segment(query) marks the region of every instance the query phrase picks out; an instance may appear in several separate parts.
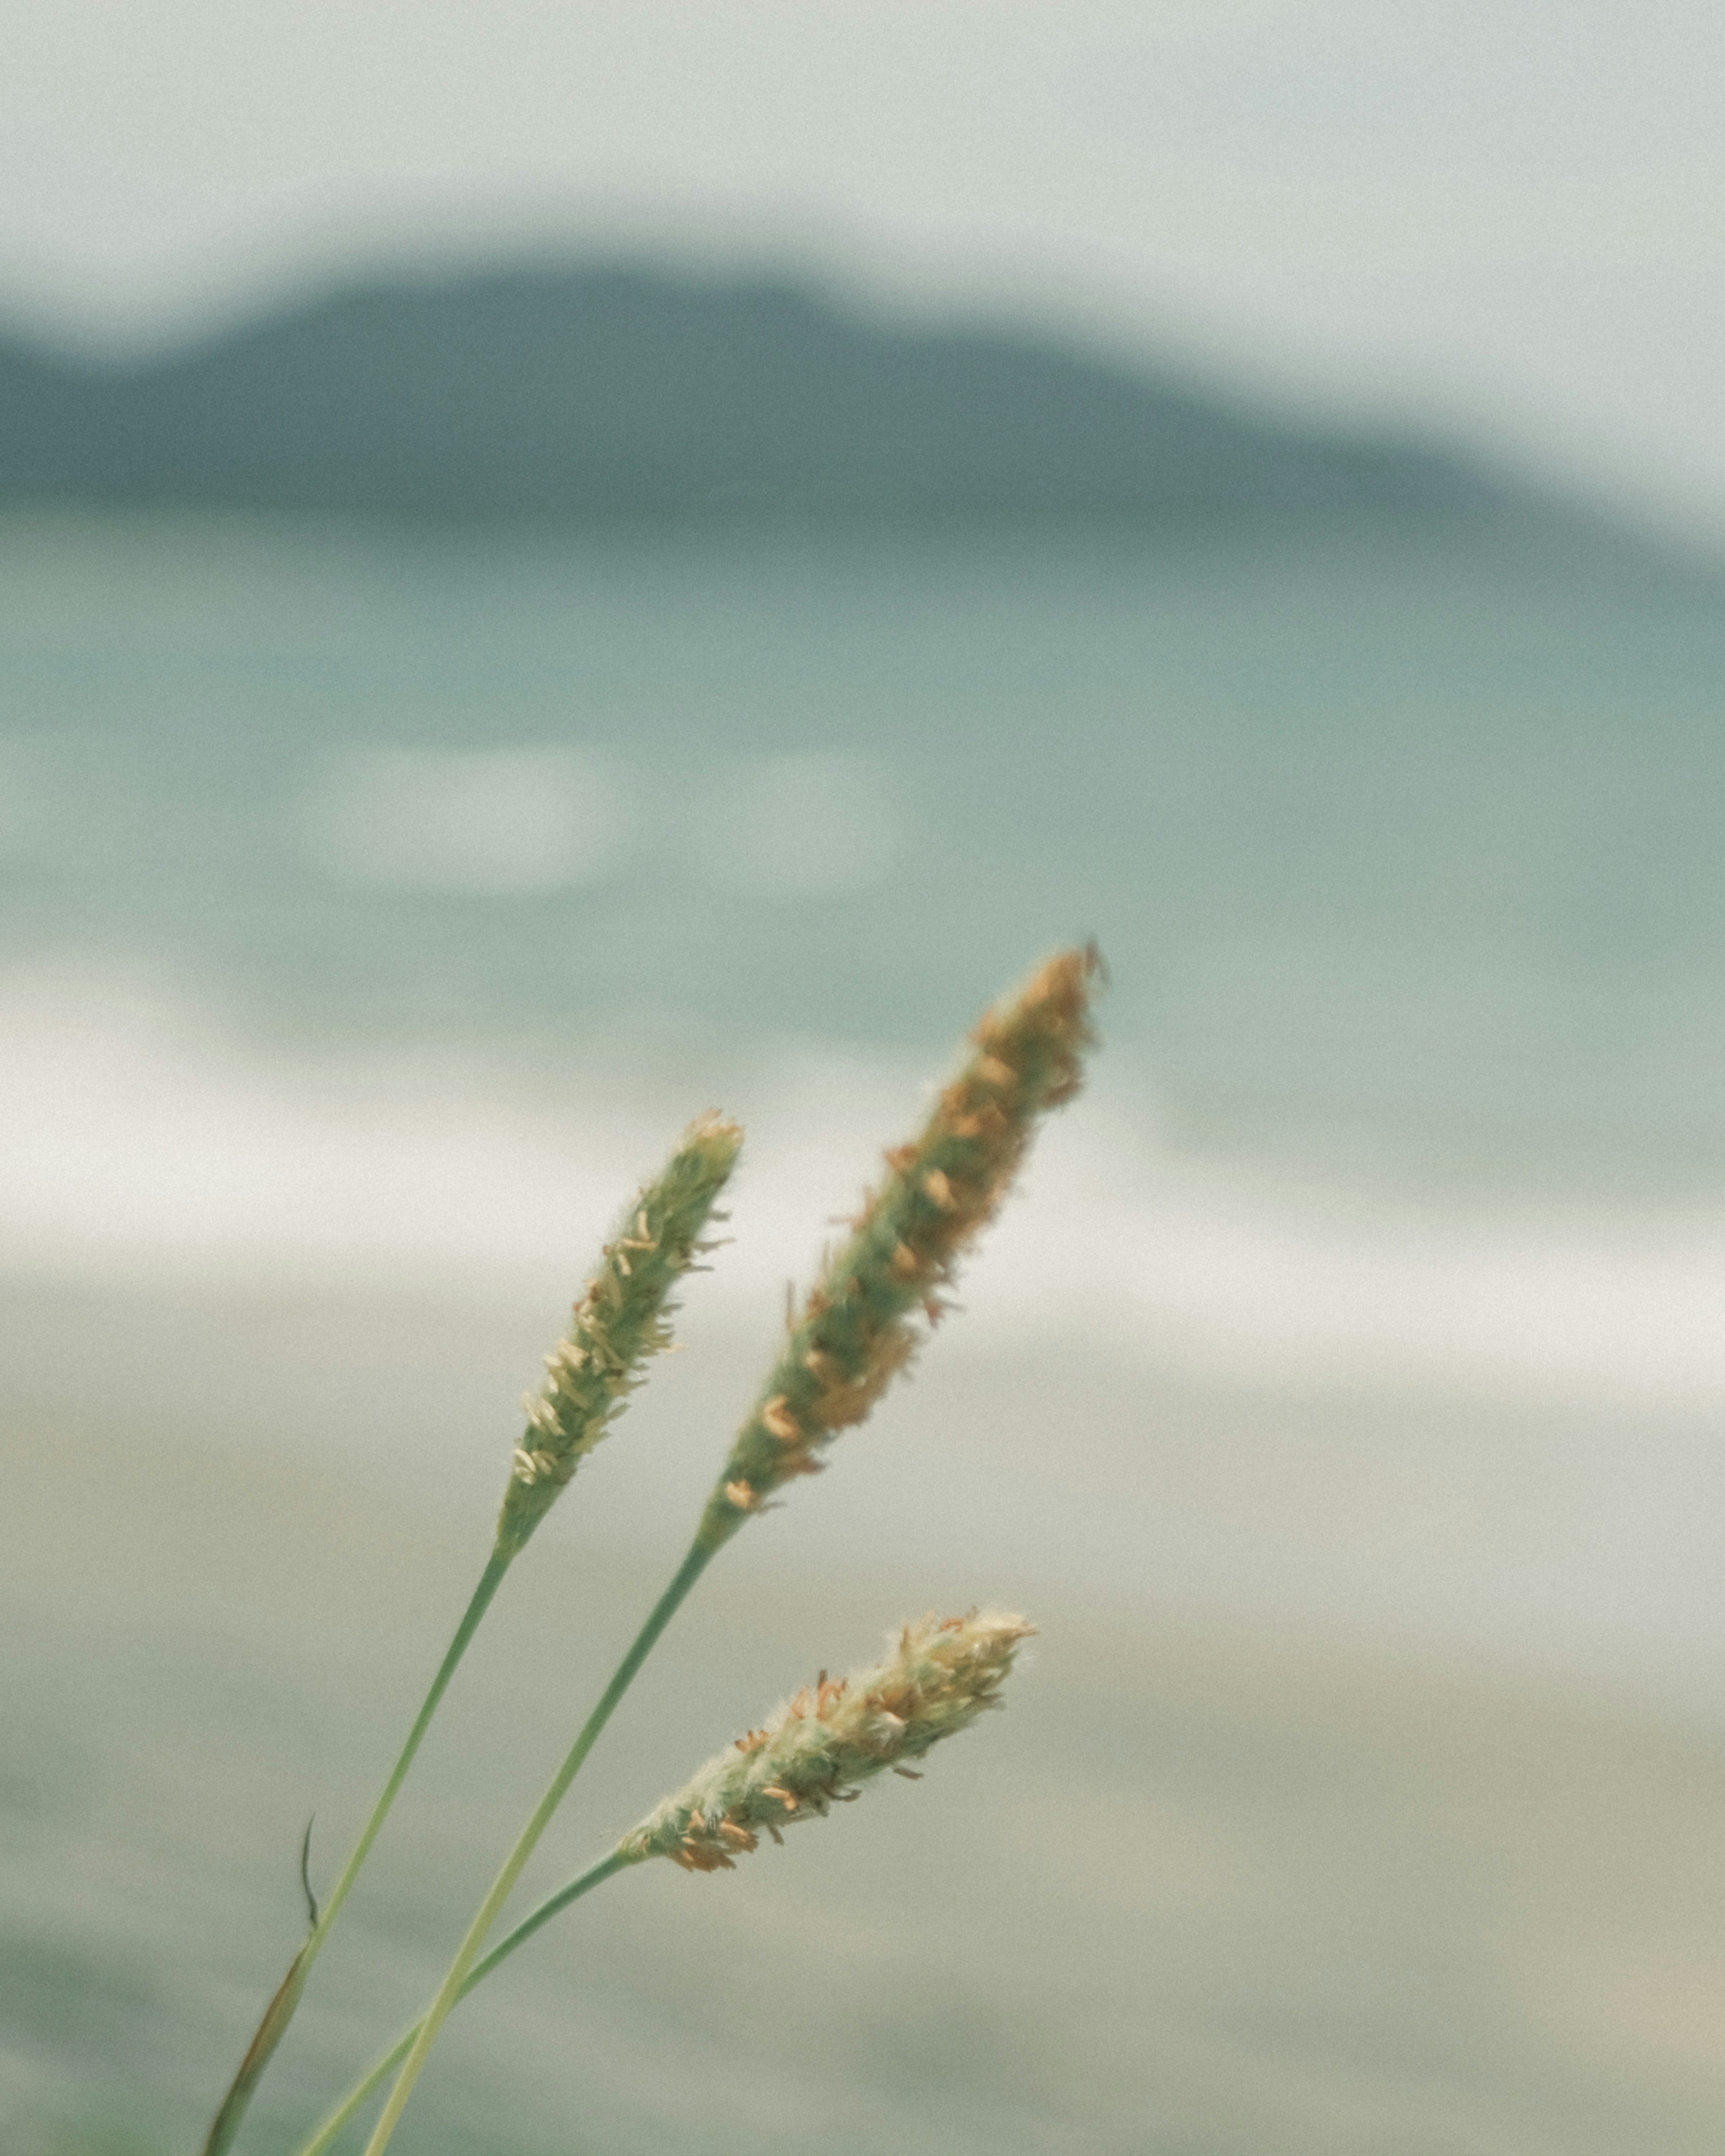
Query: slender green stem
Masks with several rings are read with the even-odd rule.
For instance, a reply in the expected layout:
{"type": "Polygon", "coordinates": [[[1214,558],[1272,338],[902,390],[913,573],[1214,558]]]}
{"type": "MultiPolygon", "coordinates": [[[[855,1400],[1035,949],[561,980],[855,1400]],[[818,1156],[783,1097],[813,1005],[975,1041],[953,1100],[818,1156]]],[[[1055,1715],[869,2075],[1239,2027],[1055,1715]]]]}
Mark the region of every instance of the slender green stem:
{"type": "MultiPolygon", "coordinates": [[[[618,1850],[544,1901],[468,1973],[457,1995],[458,2004],[553,1917],[604,1881],[645,1859],[618,1850]]],[[[298,2153],[296,2156],[321,2156],[367,2099],[407,2056],[424,2025],[416,2022],[372,2067],[298,2153]]]]}
{"type": "Polygon", "coordinates": [[[633,1643],[512,1849],[476,1913],[437,1994],[424,2017],[368,2143],[365,2156],[382,2156],[444,2020],[454,2006],[503,1905],[586,1757],[650,1650],[714,1553],[713,1545],[697,1538],[633,1643]]]}
{"type": "Polygon", "coordinates": [[[509,1566],[510,1557],[494,1551],[485,1567],[388,1780],[344,1869],[330,1893],[318,1920],[267,2010],[212,2125],[203,2156],[223,2156],[234,2140],[257,2085],[292,2020],[310,1972],[387,1818],[442,1697],[509,1566]]]}

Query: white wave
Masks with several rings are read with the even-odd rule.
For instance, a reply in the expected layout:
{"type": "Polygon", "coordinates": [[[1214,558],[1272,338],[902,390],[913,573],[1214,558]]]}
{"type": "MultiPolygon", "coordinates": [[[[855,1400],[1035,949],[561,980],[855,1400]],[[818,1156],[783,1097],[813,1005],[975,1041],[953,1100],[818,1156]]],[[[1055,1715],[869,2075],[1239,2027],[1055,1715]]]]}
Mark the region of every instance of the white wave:
{"type": "MultiPolygon", "coordinates": [[[[238,1045],[167,999],[42,973],[0,982],[0,1269],[17,1278],[454,1292],[490,1304],[572,1291],[593,1244],[691,1112],[716,1104],[744,1114],[751,1136],[735,1198],[735,1243],[700,1298],[711,1322],[758,1327],[788,1275],[807,1278],[829,1219],[851,1209],[878,1152],[919,1114],[928,1081],[861,1060],[783,1054],[689,1083],[675,1070],[559,1073],[478,1056],[273,1055],[238,1045]]],[[[1681,1408],[1725,1404],[1725,1217],[1716,1211],[1398,1202],[1183,1156],[1158,1141],[1151,1103],[1108,1079],[1046,1134],[1024,1188],[966,1278],[964,1342],[1096,1344],[1168,1372],[1264,1386],[1368,1386],[1681,1408]]]]}
{"type": "Polygon", "coordinates": [[[349,748],[335,757],[301,810],[302,832],[313,860],[341,880],[472,893],[538,891],[585,883],[606,872],[615,858],[625,822],[614,778],[598,758],[568,748],[538,746],[463,751],[381,746],[349,748]]]}
{"type": "Polygon", "coordinates": [[[711,882],[781,899],[856,891],[883,881],[902,850],[901,815],[885,774],[876,764],[852,754],[805,752],[754,759],[711,788],[704,818],[691,818],[691,834],[697,859],[711,882]]]}

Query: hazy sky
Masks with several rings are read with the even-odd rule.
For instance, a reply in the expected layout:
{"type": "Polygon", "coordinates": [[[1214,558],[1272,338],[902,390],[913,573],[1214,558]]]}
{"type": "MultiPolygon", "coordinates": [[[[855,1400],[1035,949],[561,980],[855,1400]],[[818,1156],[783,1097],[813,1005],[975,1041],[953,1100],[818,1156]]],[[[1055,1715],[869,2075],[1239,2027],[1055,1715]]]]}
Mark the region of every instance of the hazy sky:
{"type": "Polygon", "coordinates": [[[973,305],[1079,322],[1092,334],[1216,366],[1259,390],[1425,413],[1725,529],[1725,8],[1688,0],[0,0],[0,293],[13,312],[88,331],[157,327],[339,261],[482,250],[499,240],[620,244],[803,263],[901,302],[973,305]]]}

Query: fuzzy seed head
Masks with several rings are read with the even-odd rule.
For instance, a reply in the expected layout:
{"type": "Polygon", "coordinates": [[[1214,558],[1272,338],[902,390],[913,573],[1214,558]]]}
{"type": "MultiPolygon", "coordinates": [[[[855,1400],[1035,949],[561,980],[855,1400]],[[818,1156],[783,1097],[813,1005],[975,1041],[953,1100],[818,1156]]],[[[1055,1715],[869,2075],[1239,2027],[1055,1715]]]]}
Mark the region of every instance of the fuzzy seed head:
{"type": "Polygon", "coordinates": [[[660,1805],[623,1841],[620,1851],[634,1860],[661,1855],[690,1871],[729,1870],[738,1855],[755,1851],[763,1832],[777,1841],[783,1827],[825,1815],[833,1803],[851,1800],[864,1783],[889,1769],[917,1779],[909,1764],[994,1706],[1019,1645],[1034,1629],[1016,1614],[975,1610],[942,1620],[932,1613],[901,1628],[885,1661],[838,1681],[822,1674],[769,1719],[705,1764],[682,1791],[660,1805]]]}
{"type": "Polygon", "coordinates": [[[499,1552],[513,1558],[624,1407],[647,1358],[670,1345],[671,1289],[708,1245],[700,1240],[742,1143],[741,1127],[710,1112],[691,1126],[659,1178],[639,1194],[603,1250],[601,1265],[574,1307],[568,1331],[546,1358],[546,1379],[523,1403],[527,1427],[516,1449],[496,1534],[499,1552]]]}
{"type": "Polygon", "coordinates": [[[971,1036],[973,1051],[916,1138],[885,1155],[886,1172],[789,1325],[785,1346],[754,1410],[739,1433],[701,1522],[701,1540],[717,1548],[785,1481],[820,1470],[820,1451],[842,1430],[862,1421],[920,1343],[919,1317],[937,1323],[963,1254],[993,1215],[1020,1166],[1040,1116],[1079,1091],[1085,1051],[1094,1044],[1089,1010],[1101,961],[1094,946],[1052,957],[1012,998],[985,1015],[971,1036]]]}

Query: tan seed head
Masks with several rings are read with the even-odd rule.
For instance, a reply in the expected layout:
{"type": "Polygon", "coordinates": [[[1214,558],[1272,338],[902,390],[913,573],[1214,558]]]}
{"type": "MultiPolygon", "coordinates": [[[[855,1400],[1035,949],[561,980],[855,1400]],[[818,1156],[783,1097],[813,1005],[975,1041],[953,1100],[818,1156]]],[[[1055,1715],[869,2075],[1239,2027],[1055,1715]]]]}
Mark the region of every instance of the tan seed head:
{"type": "Polygon", "coordinates": [[[886,1176],[865,1200],[845,1245],[829,1257],[799,1312],[790,1314],[787,1341],[754,1410],[739,1433],[701,1522],[701,1543],[716,1548],[776,1489],[798,1475],[819,1471],[821,1451],[841,1430],[860,1422],[919,1345],[918,1317],[937,1323],[961,1256],[993,1216],[1019,1169],[1040,1115],[1072,1098],[1081,1086],[1084,1052],[1093,1045],[1089,1009],[1101,963],[1094,946],[1049,959],[1011,998],[987,1014],[973,1033],[973,1051],[916,1138],[885,1155],[886,1176]]]}
{"type": "Polygon", "coordinates": [[[824,1815],[833,1803],[850,1801],[865,1783],[888,1769],[918,1779],[909,1764],[994,1706],[1019,1645],[1034,1629],[1015,1614],[975,1610],[942,1620],[932,1614],[901,1629],[886,1661],[836,1681],[824,1672],[768,1721],[706,1763],[683,1789],[657,1809],[619,1845],[633,1860],[663,1855],[687,1871],[732,1870],[737,1856],[756,1850],[762,1832],[778,1841],[781,1828],[824,1815]]]}
{"type": "Polygon", "coordinates": [[[710,1113],[692,1123],[658,1178],[640,1193],[603,1253],[601,1265],[573,1309],[569,1331],[546,1358],[546,1379],[523,1403],[528,1428],[516,1451],[497,1530],[497,1550],[513,1558],[624,1407],[646,1358],[670,1344],[671,1290],[703,1251],[714,1246],[700,1240],[737,1157],[742,1134],[737,1125],[710,1113]]]}

